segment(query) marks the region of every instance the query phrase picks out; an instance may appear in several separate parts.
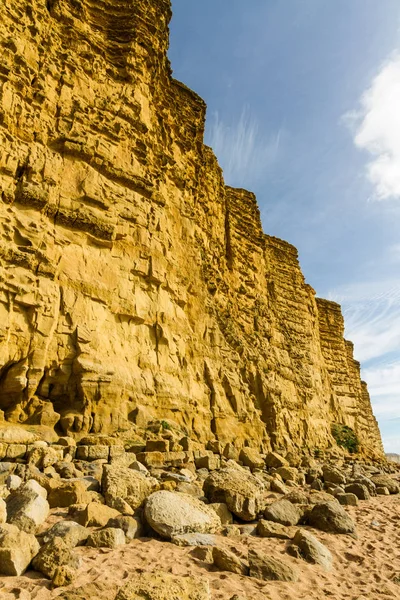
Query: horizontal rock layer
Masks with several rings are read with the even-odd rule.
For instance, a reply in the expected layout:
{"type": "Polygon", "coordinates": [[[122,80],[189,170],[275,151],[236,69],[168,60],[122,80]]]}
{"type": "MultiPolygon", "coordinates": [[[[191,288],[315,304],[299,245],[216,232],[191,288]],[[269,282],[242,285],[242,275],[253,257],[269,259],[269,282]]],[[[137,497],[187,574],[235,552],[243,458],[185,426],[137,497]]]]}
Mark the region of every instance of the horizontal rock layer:
{"type": "Polygon", "coordinates": [[[0,217],[2,222],[0,252],[0,408],[9,422],[49,425],[70,434],[110,432],[128,428],[132,422],[143,428],[152,418],[171,419],[190,436],[203,442],[215,438],[242,446],[245,440],[259,449],[326,448],[332,444],[331,423],[343,423],[355,429],[365,455],[383,457],[383,449],[365,385],[360,381],[358,364],[352,358],[352,346],[343,340],[343,322],[338,305],[315,299],[314,291],[304,281],[293,246],[264,234],[254,194],[225,186],[215,155],[203,142],[206,104],[192,91],[172,78],[167,55],[170,0],[100,0],[5,0],[0,7],[0,146],[0,217]]]}

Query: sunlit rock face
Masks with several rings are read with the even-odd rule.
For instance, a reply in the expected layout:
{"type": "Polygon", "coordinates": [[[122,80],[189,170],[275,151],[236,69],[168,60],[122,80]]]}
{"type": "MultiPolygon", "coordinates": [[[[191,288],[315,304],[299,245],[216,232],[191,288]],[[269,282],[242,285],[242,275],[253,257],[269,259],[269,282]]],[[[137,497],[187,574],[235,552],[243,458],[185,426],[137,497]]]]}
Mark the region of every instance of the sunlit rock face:
{"type": "Polygon", "coordinates": [[[331,424],[338,421],[355,429],[365,454],[382,457],[383,449],[366,390],[352,356],[351,345],[343,340],[343,322],[338,305],[318,300],[301,273],[294,247],[263,232],[254,194],[225,186],[215,155],[203,142],[206,104],[193,92],[172,78],[167,53],[170,0],[3,0],[0,5],[0,223],[0,406],[7,421],[50,426],[68,434],[105,433],[128,428],[133,422],[142,427],[153,418],[172,419],[194,439],[204,442],[212,438],[267,449],[325,448],[332,444],[331,424]]]}

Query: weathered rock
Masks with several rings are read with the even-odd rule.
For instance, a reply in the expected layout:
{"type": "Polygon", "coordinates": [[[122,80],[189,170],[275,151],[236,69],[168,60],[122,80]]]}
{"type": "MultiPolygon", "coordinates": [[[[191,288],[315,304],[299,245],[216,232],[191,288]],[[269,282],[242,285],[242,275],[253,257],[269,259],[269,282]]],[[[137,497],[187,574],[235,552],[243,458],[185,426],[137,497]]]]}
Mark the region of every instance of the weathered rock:
{"type": "Polygon", "coordinates": [[[232,514],[225,503],[212,503],[208,506],[214,510],[220,519],[221,523],[224,525],[233,523],[233,518],[232,514]]]}
{"type": "Polygon", "coordinates": [[[16,526],[21,530],[27,533],[34,533],[46,520],[49,514],[50,509],[49,504],[43,496],[32,489],[23,486],[8,496],[6,500],[7,510],[7,522],[16,526]]]}
{"type": "Polygon", "coordinates": [[[94,531],[88,536],[86,543],[87,546],[96,547],[115,548],[119,546],[124,545],[126,541],[125,535],[122,529],[115,528],[111,527],[107,527],[102,529],[94,531]]]}
{"type": "Polygon", "coordinates": [[[360,483],[353,483],[351,484],[346,486],[345,488],[345,492],[349,494],[353,494],[360,500],[368,500],[370,499],[370,495],[367,487],[364,485],[360,483]]]}
{"type": "Polygon", "coordinates": [[[147,476],[140,472],[124,467],[115,467],[113,464],[104,466],[102,482],[102,490],[107,505],[125,514],[133,514],[133,511],[142,506],[147,497],[158,488],[158,483],[156,479],[147,476]]]}
{"type": "Polygon", "coordinates": [[[377,487],[376,490],[377,495],[390,495],[390,492],[387,487],[377,487]]]}
{"type": "Polygon", "coordinates": [[[351,518],[338,502],[326,502],[314,506],[312,510],[308,513],[307,518],[308,523],[312,526],[323,531],[342,534],[353,533],[355,530],[355,525],[351,518]]]}
{"type": "Polygon", "coordinates": [[[255,519],[261,507],[261,496],[264,489],[264,485],[259,479],[242,469],[238,469],[228,468],[211,474],[204,482],[204,491],[209,500],[213,503],[217,502],[221,502],[225,503],[230,511],[240,518],[246,521],[250,521],[255,519]]]}
{"type": "Polygon", "coordinates": [[[155,600],[211,600],[211,596],[208,582],[205,578],[189,577],[180,577],[157,571],[150,573],[146,573],[134,576],[132,580],[123,586],[116,596],[115,600],[155,600]]]}
{"type": "Polygon", "coordinates": [[[288,463],[284,457],[275,452],[270,452],[266,457],[265,462],[266,466],[270,468],[278,468],[283,467],[288,465],[288,463]]]}
{"type": "Polygon", "coordinates": [[[245,466],[247,466],[253,470],[256,469],[261,469],[265,467],[265,461],[259,453],[255,449],[249,448],[243,448],[239,454],[239,458],[245,466]]]}
{"type": "Polygon", "coordinates": [[[74,504],[86,504],[92,501],[92,495],[87,489],[87,484],[81,478],[76,480],[70,480],[62,481],[56,485],[53,489],[51,489],[48,496],[48,500],[51,508],[59,507],[60,508],[66,508],[74,504]]]}
{"type": "Polygon", "coordinates": [[[53,573],[52,578],[52,583],[55,588],[59,587],[68,586],[73,582],[76,576],[76,570],[69,566],[64,565],[56,567],[53,573]]]}
{"type": "Polygon", "coordinates": [[[154,493],[147,499],[145,507],[145,517],[150,526],[160,535],[168,539],[175,536],[187,533],[215,533],[221,525],[221,521],[216,512],[200,501],[188,495],[165,491],[159,491],[154,493]]]}
{"type": "Polygon", "coordinates": [[[142,536],[143,532],[143,525],[138,517],[120,515],[110,519],[107,524],[106,524],[108,528],[112,527],[122,529],[125,534],[126,541],[128,542],[134,539],[142,536]]]}
{"type": "Polygon", "coordinates": [[[338,469],[329,465],[323,465],[323,473],[324,481],[336,484],[346,484],[346,478],[344,474],[338,469]]]}
{"type": "Polygon", "coordinates": [[[338,304],[317,299],[303,278],[295,249],[286,242],[264,234],[255,197],[251,193],[226,186],[213,152],[203,143],[206,105],[197,95],[172,78],[167,54],[170,1],[113,3],[105,0],[98,11],[93,1],[79,0],[80,11],[69,2],[32,3],[28,29],[23,19],[26,0],[0,3],[0,17],[5,33],[1,51],[4,60],[0,170],[1,258],[2,329],[0,407],[10,421],[52,427],[56,421],[67,436],[128,430],[132,419],[140,428],[159,417],[169,429],[171,420],[203,443],[211,439],[241,447],[246,439],[269,451],[272,437],[281,448],[325,448],[332,445],[331,424],[352,418],[364,453],[384,457],[379,433],[351,346],[343,339],[343,321],[338,304]],[[52,28],[52,47],[66,50],[43,53],[41,36],[36,32],[52,28]]]}
{"type": "Polygon", "coordinates": [[[271,538],[286,539],[292,539],[294,535],[294,531],[291,529],[279,523],[271,521],[261,519],[258,523],[257,530],[257,534],[261,537],[271,538]]]}
{"type": "Polygon", "coordinates": [[[170,539],[175,544],[179,546],[196,546],[194,547],[203,546],[214,546],[216,543],[216,536],[211,534],[197,533],[186,533],[188,534],[177,535],[170,539]]]}
{"type": "Polygon", "coordinates": [[[18,576],[23,574],[28,567],[32,560],[39,550],[39,544],[34,535],[20,531],[16,526],[8,524],[0,524],[0,575],[18,576]]]}
{"type": "Polygon", "coordinates": [[[19,488],[20,488],[23,483],[23,480],[17,475],[12,474],[7,477],[6,482],[7,488],[11,491],[15,491],[19,488]]]}
{"type": "Polygon", "coordinates": [[[282,494],[287,494],[288,492],[287,488],[283,482],[279,479],[275,478],[271,480],[271,482],[270,487],[271,491],[282,494]]]}
{"type": "Polygon", "coordinates": [[[297,571],[290,565],[287,562],[267,556],[262,553],[252,549],[249,552],[249,564],[250,568],[249,572],[250,576],[260,579],[292,582],[296,582],[298,579],[297,571]]]}
{"type": "Polygon", "coordinates": [[[0,499],[0,524],[5,523],[7,520],[7,506],[5,501],[1,498],[0,499]]]}
{"type": "Polygon", "coordinates": [[[397,482],[388,475],[383,474],[381,475],[372,476],[372,480],[376,487],[385,487],[389,490],[390,494],[396,494],[400,492],[400,486],[398,482],[397,482]]]}
{"type": "Polygon", "coordinates": [[[294,490],[288,494],[287,493],[283,500],[287,500],[293,504],[301,504],[305,505],[309,503],[309,495],[302,490],[294,490]]]}
{"type": "Polygon", "coordinates": [[[242,575],[249,575],[249,565],[244,561],[233,553],[232,551],[214,546],[213,551],[213,562],[217,569],[224,571],[228,571],[234,573],[242,575]]]}
{"type": "Polygon", "coordinates": [[[43,542],[48,543],[57,537],[61,538],[66,545],[71,548],[85,544],[90,532],[90,531],[75,521],[59,521],[46,531],[43,537],[43,542]]]}
{"type": "Polygon", "coordinates": [[[117,517],[120,515],[119,511],[102,504],[91,502],[81,511],[78,512],[74,518],[79,524],[85,527],[102,527],[106,526],[109,520],[117,517]]]}
{"type": "Polygon", "coordinates": [[[357,506],[358,504],[358,500],[357,496],[351,493],[342,493],[336,495],[336,498],[342,506],[357,506]]]}
{"type": "Polygon", "coordinates": [[[277,469],[276,472],[283,480],[284,482],[288,482],[290,481],[295,482],[299,479],[299,474],[298,469],[297,469],[293,467],[285,466],[277,469]]]}
{"type": "Polygon", "coordinates": [[[288,553],[295,557],[302,558],[308,562],[321,565],[326,571],[331,570],[332,564],[332,556],[329,550],[314,536],[310,532],[303,530],[298,530],[295,535],[292,544],[287,548],[288,553]]]}
{"type": "Polygon", "coordinates": [[[56,537],[42,546],[32,562],[33,568],[51,579],[53,576],[57,567],[64,566],[70,567],[74,570],[78,569],[80,565],[79,559],[75,554],[72,548],[65,543],[63,539],[56,537]]]}
{"type": "Polygon", "coordinates": [[[287,526],[297,525],[304,514],[298,507],[287,500],[283,499],[274,502],[266,507],[264,513],[264,519],[287,526]]]}

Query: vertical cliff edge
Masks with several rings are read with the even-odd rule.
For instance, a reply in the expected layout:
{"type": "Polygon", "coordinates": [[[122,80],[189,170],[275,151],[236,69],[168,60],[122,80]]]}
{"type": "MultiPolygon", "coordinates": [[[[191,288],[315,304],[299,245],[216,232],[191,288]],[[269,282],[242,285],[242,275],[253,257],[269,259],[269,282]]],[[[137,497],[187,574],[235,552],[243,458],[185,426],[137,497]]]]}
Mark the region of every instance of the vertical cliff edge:
{"type": "Polygon", "coordinates": [[[170,0],[3,0],[0,6],[0,224],[0,414],[8,422],[55,427],[58,432],[75,435],[112,432],[129,428],[132,423],[144,428],[153,418],[173,421],[193,438],[203,442],[213,439],[266,449],[325,449],[335,444],[330,430],[334,424],[346,425],[355,432],[364,456],[383,459],[383,448],[365,384],[360,380],[359,365],[353,358],[352,344],[343,339],[343,320],[339,305],[317,298],[300,271],[296,249],[282,240],[264,235],[254,194],[225,186],[214,152],[203,143],[206,104],[194,92],[172,78],[167,55],[170,0]]]}

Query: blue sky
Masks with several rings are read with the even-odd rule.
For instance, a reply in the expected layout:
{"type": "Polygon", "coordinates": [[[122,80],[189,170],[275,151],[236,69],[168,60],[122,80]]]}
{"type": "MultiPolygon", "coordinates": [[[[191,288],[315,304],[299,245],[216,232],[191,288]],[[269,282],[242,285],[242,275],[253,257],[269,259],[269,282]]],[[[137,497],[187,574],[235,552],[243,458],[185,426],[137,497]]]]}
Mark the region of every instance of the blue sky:
{"type": "Polygon", "coordinates": [[[321,296],[341,302],[346,320],[346,337],[355,342],[355,357],[362,362],[364,378],[368,383],[387,452],[400,452],[400,23],[400,5],[398,0],[229,0],[172,0],[174,16],[171,25],[170,57],[174,75],[202,96],[208,105],[206,141],[216,152],[228,185],[248,188],[257,194],[265,232],[291,241],[299,250],[301,264],[307,280],[321,296]]]}

